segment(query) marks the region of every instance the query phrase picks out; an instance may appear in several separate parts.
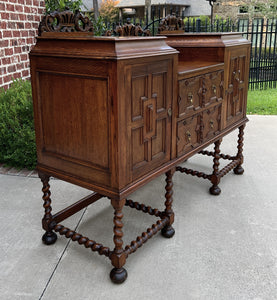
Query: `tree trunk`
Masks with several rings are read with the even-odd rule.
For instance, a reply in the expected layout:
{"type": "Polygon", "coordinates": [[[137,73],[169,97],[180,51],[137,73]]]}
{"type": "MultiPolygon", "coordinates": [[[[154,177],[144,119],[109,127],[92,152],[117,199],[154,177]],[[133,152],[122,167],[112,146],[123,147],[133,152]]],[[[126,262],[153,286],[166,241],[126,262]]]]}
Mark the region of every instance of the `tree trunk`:
{"type": "Polygon", "coordinates": [[[93,0],[94,17],[96,21],[97,20],[99,16],[99,15],[98,0],[93,0]]]}
{"type": "Polygon", "coordinates": [[[145,16],[147,19],[147,24],[151,18],[151,0],[145,0],[145,16]]]}

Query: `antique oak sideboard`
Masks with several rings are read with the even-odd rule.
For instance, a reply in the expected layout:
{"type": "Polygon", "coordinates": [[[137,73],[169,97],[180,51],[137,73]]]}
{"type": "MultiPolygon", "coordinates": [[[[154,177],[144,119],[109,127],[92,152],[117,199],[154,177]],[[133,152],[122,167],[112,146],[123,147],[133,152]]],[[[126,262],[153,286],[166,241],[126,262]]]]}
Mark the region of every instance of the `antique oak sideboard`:
{"type": "MultiPolygon", "coordinates": [[[[42,32],[30,54],[38,164],[37,168],[43,185],[43,197],[45,213],[42,222],[45,233],[42,238],[45,244],[53,244],[57,238],[56,232],[109,258],[113,266],[110,276],[113,282],[120,283],[126,279],[128,273],[123,267],[128,256],[135,251],[160,230],[165,237],[173,237],[174,213],[172,209],[172,176],[176,170],[210,179],[213,185],[210,191],[215,194],[219,193],[218,183],[221,177],[235,167],[235,173],[242,173],[242,149],[243,129],[246,122],[246,101],[249,55],[249,43],[238,34],[224,35],[173,35],[169,37],[94,37],[92,32],[52,32],[50,27],[50,32],[42,32]],[[114,209],[114,250],[61,225],[62,221],[103,197],[108,197],[114,209]],[[49,180],[50,176],[90,189],[93,193],[59,212],[52,214],[49,180]],[[165,210],[161,211],[133,201],[127,198],[131,193],[163,173],[166,174],[165,210]],[[123,247],[123,205],[156,216],[159,220],[129,244],[123,247]],[[189,157],[198,152],[215,157],[213,173],[209,175],[177,166],[189,157]],[[237,155],[233,157],[219,153],[219,146],[221,138],[236,128],[240,129],[237,155]],[[231,159],[230,167],[219,170],[219,158],[231,159]],[[203,149],[215,141],[215,152],[208,152],[203,149]]],[[[79,26],[78,19],[74,26],[79,26]]]]}

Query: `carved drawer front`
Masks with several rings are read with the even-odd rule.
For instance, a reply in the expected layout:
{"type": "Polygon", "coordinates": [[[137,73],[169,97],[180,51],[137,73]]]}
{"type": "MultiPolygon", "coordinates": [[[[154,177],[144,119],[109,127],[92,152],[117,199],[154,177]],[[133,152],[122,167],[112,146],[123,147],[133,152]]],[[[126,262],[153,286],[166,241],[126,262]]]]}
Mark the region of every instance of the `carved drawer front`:
{"type": "Polygon", "coordinates": [[[179,117],[180,117],[190,112],[196,111],[201,108],[201,99],[202,87],[201,89],[202,84],[202,80],[201,76],[196,76],[198,77],[187,78],[189,79],[180,80],[178,84],[178,111],[179,117]]]}
{"type": "Polygon", "coordinates": [[[220,71],[214,72],[207,74],[204,75],[203,80],[203,106],[207,106],[213,103],[217,102],[222,101],[223,97],[224,81],[224,72],[225,71],[221,70],[220,71]]]}
{"type": "Polygon", "coordinates": [[[219,105],[214,107],[203,112],[203,125],[204,123],[203,132],[203,141],[205,141],[212,138],[220,132],[221,128],[222,105],[221,104],[219,105]]]}
{"type": "Polygon", "coordinates": [[[200,135],[199,137],[200,129],[201,115],[197,114],[193,116],[185,119],[186,120],[179,121],[177,125],[177,150],[178,156],[180,156],[188,152],[198,145],[199,143],[200,135]]]}

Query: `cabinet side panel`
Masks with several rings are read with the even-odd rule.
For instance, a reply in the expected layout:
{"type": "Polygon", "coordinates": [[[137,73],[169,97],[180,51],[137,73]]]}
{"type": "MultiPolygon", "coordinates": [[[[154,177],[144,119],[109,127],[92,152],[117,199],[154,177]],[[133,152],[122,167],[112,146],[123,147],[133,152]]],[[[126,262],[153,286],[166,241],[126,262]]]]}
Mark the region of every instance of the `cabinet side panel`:
{"type": "Polygon", "coordinates": [[[79,75],[70,76],[61,74],[39,72],[40,92],[41,107],[42,111],[43,145],[43,152],[46,154],[56,156],[65,160],[74,161],[86,165],[90,165],[104,169],[109,169],[108,137],[109,135],[108,129],[107,98],[107,79],[101,78],[87,77],[79,75]]]}

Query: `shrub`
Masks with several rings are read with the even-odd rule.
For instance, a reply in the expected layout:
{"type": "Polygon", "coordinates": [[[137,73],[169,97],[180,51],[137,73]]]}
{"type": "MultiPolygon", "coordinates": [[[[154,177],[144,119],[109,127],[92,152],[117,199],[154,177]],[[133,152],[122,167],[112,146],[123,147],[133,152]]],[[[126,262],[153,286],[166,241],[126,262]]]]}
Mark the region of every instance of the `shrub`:
{"type": "Polygon", "coordinates": [[[73,1],[69,0],[46,0],[45,3],[45,10],[46,14],[50,14],[51,12],[58,11],[63,11],[67,9],[71,10],[74,12],[78,10],[81,10],[81,6],[83,5],[83,1],[81,0],[77,0],[73,1]]]}
{"type": "Polygon", "coordinates": [[[100,14],[105,21],[109,23],[113,23],[117,21],[118,21],[119,10],[116,6],[119,2],[120,1],[106,0],[102,2],[99,10],[100,14]]]}
{"type": "Polygon", "coordinates": [[[32,100],[31,85],[30,81],[16,80],[7,91],[0,91],[0,162],[5,163],[6,165],[18,168],[23,168],[34,169],[36,165],[36,151],[35,136],[33,120],[33,111],[32,100]]]}

